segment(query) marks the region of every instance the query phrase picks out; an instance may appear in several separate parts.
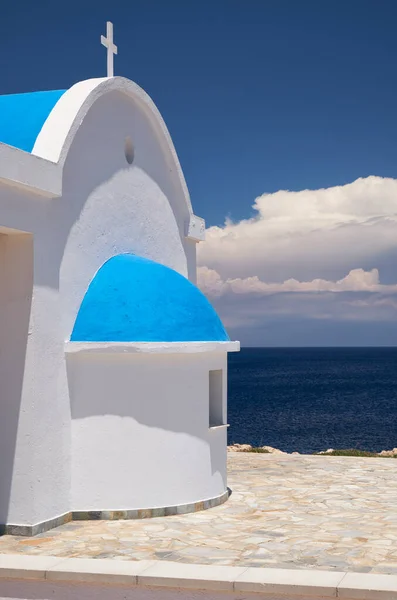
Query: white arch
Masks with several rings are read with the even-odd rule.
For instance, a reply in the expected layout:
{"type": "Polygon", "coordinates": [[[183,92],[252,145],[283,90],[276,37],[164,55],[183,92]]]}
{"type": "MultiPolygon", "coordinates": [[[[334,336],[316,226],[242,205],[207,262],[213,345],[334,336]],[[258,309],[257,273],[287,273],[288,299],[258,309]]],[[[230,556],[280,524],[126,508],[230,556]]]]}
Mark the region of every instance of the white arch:
{"type": "Polygon", "coordinates": [[[190,218],[186,226],[185,236],[197,241],[204,239],[205,224],[203,220],[194,215],[187,186],[177,154],[170,135],[160,113],[152,100],[145,91],[135,83],[123,77],[99,78],[86,80],[78,83],[73,86],[63,94],[54,107],[45,122],[37,138],[32,151],[33,155],[58,164],[62,171],[68,153],[74,138],[84,118],[97,99],[110,92],[118,91],[127,95],[134,104],[142,110],[151,123],[164,153],[167,162],[170,166],[185,203],[190,218]]]}

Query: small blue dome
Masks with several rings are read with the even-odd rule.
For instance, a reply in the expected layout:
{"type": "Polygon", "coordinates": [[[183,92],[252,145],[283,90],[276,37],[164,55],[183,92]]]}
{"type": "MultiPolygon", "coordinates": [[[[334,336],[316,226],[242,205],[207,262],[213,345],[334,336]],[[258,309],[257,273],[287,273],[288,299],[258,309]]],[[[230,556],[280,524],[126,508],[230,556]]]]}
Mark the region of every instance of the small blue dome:
{"type": "Polygon", "coordinates": [[[230,341],[228,336],[217,314],[202,292],[187,279],[175,271],[158,263],[130,254],[123,254],[111,258],[100,268],[91,283],[82,302],[71,337],[71,341],[106,342],[182,342],[205,341],[230,341]]]}
{"type": "Polygon", "coordinates": [[[27,152],[31,152],[43,125],[56,103],[66,90],[57,90],[18,94],[0,96],[0,142],[16,147],[27,152]]]}

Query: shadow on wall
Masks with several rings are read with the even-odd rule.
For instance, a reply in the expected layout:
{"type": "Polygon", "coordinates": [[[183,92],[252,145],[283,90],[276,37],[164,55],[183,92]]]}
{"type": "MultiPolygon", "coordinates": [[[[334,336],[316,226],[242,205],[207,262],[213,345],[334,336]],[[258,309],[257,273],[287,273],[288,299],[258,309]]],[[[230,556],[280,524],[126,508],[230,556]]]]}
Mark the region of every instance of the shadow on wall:
{"type": "MultiPolygon", "coordinates": [[[[168,239],[170,220],[164,225],[162,207],[168,208],[170,214],[178,215],[179,230],[176,226],[172,241],[182,262],[185,258],[184,250],[194,258],[195,246],[185,241],[183,227],[186,211],[166,157],[163,153],[153,124],[134,107],[135,114],[131,116],[131,101],[125,96],[116,93],[98,99],[87,115],[72,144],[64,168],[63,197],[50,199],[34,198],[25,191],[10,187],[1,198],[2,224],[18,228],[30,234],[0,228],[0,524],[7,522],[12,484],[18,496],[18,480],[12,481],[18,427],[20,411],[33,288],[33,234],[35,239],[34,256],[34,285],[49,287],[56,290],[60,288],[60,270],[64,268],[65,249],[74,231],[78,231],[71,254],[78,251],[80,262],[69,265],[65,285],[68,305],[74,280],[82,271],[87,285],[94,275],[91,268],[97,259],[98,267],[112,255],[127,251],[133,252],[140,226],[147,237],[168,239]],[[150,218],[137,220],[133,209],[138,198],[148,212],[158,216],[157,230],[150,218]],[[133,164],[129,167],[124,154],[125,138],[130,133],[137,150],[133,164]],[[91,212],[85,219],[86,228],[82,234],[79,228],[89,195],[96,222],[94,227],[91,212]],[[118,197],[111,184],[115,177],[122,179],[124,196],[118,197]],[[147,197],[141,198],[141,181],[147,184],[147,197]],[[102,255],[96,256],[98,235],[101,240],[102,255]],[[166,196],[172,199],[173,205],[169,208],[166,196]],[[151,201],[154,190],[157,203],[151,201]]],[[[54,308],[54,313],[62,319],[59,301],[54,308]]],[[[26,481],[31,473],[20,472],[17,476],[26,481]]],[[[48,399],[39,397],[36,402],[41,403],[48,399]]],[[[40,356],[32,355],[31,360],[40,360],[40,356]]],[[[70,335],[70,330],[64,332],[66,340],[70,335]]]]}
{"type": "MultiPolygon", "coordinates": [[[[148,210],[154,215],[161,215],[160,206],[155,199],[170,200],[170,212],[174,214],[179,229],[178,244],[188,255],[195,256],[195,243],[184,238],[184,224],[189,215],[181,194],[174,182],[175,177],[162,150],[163,143],[159,138],[151,120],[122,93],[112,92],[98,99],[87,114],[71,145],[64,167],[62,197],[40,202],[32,202],[31,196],[12,188],[2,200],[2,217],[8,226],[13,227],[16,213],[18,217],[18,228],[35,234],[35,284],[59,289],[60,268],[70,234],[83,212],[88,197],[95,196],[97,214],[105,220],[106,230],[85,230],[87,241],[80,258],[83,262],[91,251],[92,238],[96,239],[99,234],[103,236],[103,243],[114,249],[107,258],[124,251],[134,251],[134,238],[130,225],[134,223],[134,202],[140,199],[149,204],[148,210]],[[101,189],[120,173],[124,178],[124,194],[119,194],[117,198],[107,196],[108,192],[101,189]],[[133,162],[130,166],[125,157],[125,138],[129,133],[133,140],[135,153],[133,162]],[[150,181],[149,197],[141,198],[144,178],[145,185],[150,181]],[[118,216],[117,206],[124,209],[122,216],[118,216]],[[127,247],[123,250],[118,248],[120,242],[127,247]],[[126,209],[130,222],[126,223],[126,209]],[[119,234],[115,239],[114,230],[119,234]],[[134,185],[130,184],[133,175],[134,185]]],[[[142,218],[138,224],[142,232],[148,223],[142,218]]],[[[164,223],[160,219],[158,230],[162,231],[164,223]]],[[[153,238],[153,227],[149,232],[153,238]]]]}
{"type": "MultiPolygon", "coordinates": [[[[0,527],[8,522],[9,505],[13,480],[13,474],[18,428],[25,365],[33,287],[33,235],[16,231],[8,234],[6,229],[0,229],[0,236],[0,527]]],[[[30,473],[21,473],[20,477],[29,477],[30,473]]]]}
{"type": "MultiPolygon", "coordinates": [[[[115,254],[128,251],[134,252],[134,246],[140,237],[150,236],[153,246],[153,215],[162,215],[158,224],[158,231],[160,236],[167,220],[166,211],[174,216],[179,231],[177,243],[181,253],[195,254],[195,243],[185,239],[184,225],[190,213],[176,192],[169,166],[161,149],[162,145],[148,116],[140,119],[141,110],[136,108],[126,96],[119,92],[112,92],[98,99],[87,114],[73,141],[65,163],[63,177],[63,197],[52,200],[46,210],[56,227],[52,234],[56,236],[56,243],[51,245],[58,256],[51,274],[46,267],[39,276],[39,284],[59,287],[59,271],[70,234],[83,211],[87,210],[86,201],[88,197],[95,198],[95,205],[88,208],[96,212],[89,215],[91,226],[84,231],[86,242],[80,257],[84,261],[94,246],[98,235],[102,235],[102,242],[112,249],[107,258],[115,254]],[[125,156],[125,133],[130,133],[134,143],[134,161],[130,166],[125,156]],[[116,177],[120,181],[120,192],[113,189],[109,193],[109,185],[116,177]],[[146,206],[152,217],[138,213],[142,205],[146,206]],[[97,227],[97,215],[101,216],[101,231],[97,227]]],[[[96,274],[92,271],[91,278],[96,274]]]]}
{"type": "Polygon", "coordinates": [[[226,453],[226,445],[221,431],[210,431],[209,418],[209,372],[213,358],[206,354],[140,354],[67,354],[66,358],[72,421],[93,419],[92,430],[97,437],[103,435],[103,443],[107,444],[105,419],[98,418],[109,416],[109,427],[113,429],[114,417],[125,419],[125,424],[116,425],[123,431],[126,426],[131,433],[130,448],[139,455],[143,448],[142,442],[148,443],[148,451],[154,452],[155,448],[168,440],[175,442],[175,433],[181,435],[180,443],[183,448],[183,437],[195,438],[194,446],[198,448],[204,443],[210,456],[212,473],[224,471],[224,458],[223,445],[226,453]]]}
{"type": "Polygon", "coordinates": [[[93,416],[114,415],[121,417],[133,417],[138,423],[171,431],[184,433],[202,438],[202,433],[208,429],[208,372],[201,367],[196,355],[176,355],[126,354],[84,354],[79,354],[67,354],[67,368],[71,405],[71,419],[79,419],[93,416]]]}

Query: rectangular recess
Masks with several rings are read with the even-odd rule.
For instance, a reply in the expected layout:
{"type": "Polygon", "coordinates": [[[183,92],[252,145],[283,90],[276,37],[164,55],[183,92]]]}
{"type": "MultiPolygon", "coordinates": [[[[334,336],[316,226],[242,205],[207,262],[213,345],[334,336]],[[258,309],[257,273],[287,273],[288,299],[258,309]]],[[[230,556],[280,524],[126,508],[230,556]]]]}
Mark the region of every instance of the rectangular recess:
{"type": "Polygon", "coordinates": [[[222,368],[218,370],[213,370],[209,371],[209,428],[216,427],[225,425],[223,405],[223,373],[222,368]]]}

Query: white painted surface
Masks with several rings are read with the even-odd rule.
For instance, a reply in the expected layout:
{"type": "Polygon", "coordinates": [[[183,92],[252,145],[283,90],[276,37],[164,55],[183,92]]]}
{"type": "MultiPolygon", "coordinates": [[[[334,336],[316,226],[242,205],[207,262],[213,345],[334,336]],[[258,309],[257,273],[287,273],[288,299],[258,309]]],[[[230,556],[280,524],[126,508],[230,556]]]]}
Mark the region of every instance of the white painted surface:
{"type": "Polygon", "coordinates": [[[107,48],[107,77],[113,77],[114,73],[114,55],[117,55],[118,51],[117,46],[113,42],[113,23],[107,21],[107,33],[106,37],[101,34],[101,44],[107,48]]]}
{"type": "Polygon", "coordinates": [[[81,124],[99,98],[103,97],[112,92],[116,91],[128,97],[134,109],[147,124],[161,149],[163,157],[168,167],[168,175],[174,193],[168,197],[171,203],[185,204],[189,216],[193,214],[188,188],[171,138],[167,128],[157,108],[149,96],[135,83],[122,77],[112,78],[95,78],[79,82],[70,88],[59,100],[47,119],[35,143],[32,154],[62,165],[64,164],[70,148],[81,124]]]}
{"type": "Polygon", "coordinates": [[[70,411],[64,362],[63,335],[60,327],[59,294],[52,277],[56,277],[56,257],[50,255],[56,246],[48,241],[52,234],[51,228],[43,229],[48,223],[46,212],[47,199],[37,201],[36,214],[32,209],[34,205],[29,197],[9,188],[4,196],[0,186],[0,223],[20,227],[26,231],[34,230],[33,244],[30,248],[30,277],[34,274],[32,299],[29,307],[27,280],[27,262],[24,269],[14,263],[12,267],[12,276],[26,283],[26,289],[18,304],[22,311],[18,315],[3,313],[3,318],[10,321],[11,330],[9,336],[10,348],[18,347],[18,359],[13,360],[9,348],[2,357],[4,377],[1,382],[0,427],[7,428],[2,444],[8,447],[2,452],[1,473],[0,515],[2,523],[23,524],[33,524],[69,511],[70,475],[70,411]],[[27,311],[23,314],[22,305],[27,311]]]}
{"type": "Polygon", "coordinates": [[[77,597],[83,600],[130,600],[170,600],[175,598],[197,600],[229,598],[240,599],[260,597],[269,600],[321,600],[338,597],[353,600],[397,600],[397,576],[360,573],[299,569],[254,568],[175,563],[166,561],[132,561],[46,557],[42,556],[0,555],[0,598],[29,600],[73,600],[77,597]]]}
{"type": "Polygon", "coordinates": [[[191,239],[197,242],[204,241],[205,237],[205,221],[201,218],[194,215],[191,215],[190,219],[187,224],[186,237],[191,239]]]}
{"type": "MultiPolygon", "coordinates": [[[[195,281],[196,273],[195,240],[200,239],[201,221],[194,216],[185,182],[170,136],[154,104],[138,86],[123,78],[82,81],[64,94],[51,113],[37,139],[32,155],[0,144],[0,177],[0,229],[25,231],[33,236],[33,295],[29,323],[29,335],[17,345],[19,356],[26,350],[25,364],[16,360],[20,375],[4,361],[0,367],[6,375],[1,389],[20,390],[14,401],[0,403],[0,421],[8,424],[6,456],[1,472],[0,522],[30,526],[71,511],[71,456],[74,462],[74,499],[99,502],[99,494],[90,488],[85,499],[82,492],[84,467],[76,458],[79,452],[71,447],[72,432],[83,453],[81,432],[93,430],[92,423],[99,419],[101,433],[116,437],[116,421],[130,433],[134,417],[130,412],[125,421],[108,411],[101,414],[97,408],[79,424],[72,419],[64,347],[69,338],[80,303],[91,280],[103,263],[116,254],[130,252],[161,262],[195,281]],[[125,139],[129,136],[134,144],[134,162],[129,166],[125,156],[125,139]]],[[[164,413],[165,424],[158,426],[161,441],[154,447],[163,449],[162,443],[169,443],[176,453],[191,446],[190,479],[197,460],[198,479],[196,484],[173,504],[215,496],[226,486],[223,460],[226,450],[226,432],[214,434],[210,443],[202,431],[198,432],[187,418],[185,431],[181,419],[170,426],[164,413]],[[217,452],[213,473],[208,470],[213,452],[217,452]]],[[[182,394],[192,389],[185,371],[177,380],[176,369],[170,367],[169,384],[177,394],[173,410],[183,414],[182,394]]],[[[198,358],[190,381],[198,381],[202,391],[204,363],[209,367],[212,354],[198,358]]],[[[75,375],[88,387],[83,368],[76,368],[69,386],[75,393],[75,375]]],[[[119,482],[116,487],[120,496],[106,497],[106,502],[123,497],[132,498],[132,486],[126,488],[124,497],[119,482]]],[[[176,498],[180,484],[176,474],[168,497],[176,498]]],[[[140,429],[151,441],[155,425],[151,422],[140,429]]],[[[92,402],[77,389],[83,412],[92,402]]],[[[191,396],[204,406],[207,396],[194,391],[191,396]]],[[[84,357],[83,362],[90,369],[93,363],[106,359],[84,357]]],[[[120,379],[131,384],[131,376],[121,367],[120,379]]],[[[119,376],[113,357],[107,357],[109,368],[119,376]]],[[[155,473],[146,497],[153,501],[155,473]]],[[[132,447],[126,436],[120,435],[127,453],[132,447]]],[[[120,409],[127,406],[126,390],[119,400],[120,409]]],[[[187,461],[181,458],[178,473],[187,468],[187,461]]],[[[102,397],[100,404],[105,410],[107,398],[102,397]]],[[[155,355],[154,361],[160,365],[162,358],[155,355]]],[[[101,504],[100,509],[115,508],[101,504]]],[[[88,445],[97,443],[88,437],[88,445]]],[[[18,320],[11,313],[13,325],[18,320]]],[[[109,459],[106,464],[111,476],[109,459]]]]}
{"type": "Polygon", "coordinates": [[[39,196],[51,198],[56,197],[61,195],[62,180],[62,170],[61,166],[36,156],[30,154],[0,142],[0,184],[10,187],[15,187],[32,194],[39,196]]]}
{"type": "Polygon", "coordinates": [[[9,186],[15,186],[43,196],[54,197],[60,196],[63,185],[63,168],[73,141],[82,123],[97,100],[108,93],[116,91],[126,96],[139,114],[139,119],[144,119],[161,149],[167,168],[167,176],[170,180],[168,200],[172,205],[177,204],[185,206],[186,219],[184,223],[185,235],[191,242],[204,241],[205,229],[205,221],[193,214],[189,193],[173,143],[167,128],[157,108],[149,96],[136,83],[121,77],[91,79],[79,82],[70,88],[59,100],[45,122],[37,138],[31,154],[7,145],[0,142],[0,181],[9,186]]]}
{"type": "Polygon", "coordinates": [[[122,510],[174,506],[217,497],[226,490],[226,428],[220,428],[215,431],[209,430],[209,369],[222,369],[224,374],[224,405],[226,405],[226,353],[171,354],[79,354],[67,355],[67,363],[71,400],[72,432],[72,483],[71,504],[74,511],[101,510],[122,510]]]}
{"type": "Polygon", "coordinates": [[[148,353],[152,354],[167,353],[177,354],[182,353],[215,352],[235,352],[240,350],[240,343],[235,341],[223,342],[69,342],[65,342],[65,353],[76,353],[148,353]]]}
{"type": "Polygon", "coordinates": [[[99,98],[91,108],[75,136],[64,167],[63,196],[56,209],[65,240],[64,252],[60,275],[60,289],[63,305],[65,340],[68,338],[84,294],[94,274],[112,256],[122,253],[131,253],[160,262],[187,276],[196,271],[195,248],[190,245],[184,234],[184,224],[188,214],[185,201],[169,203],[168,198],[173,196],[172,184],[162,150],[157,138],[141,109],[132,104],[128,96],[119,92],[112,91],[99,98]],[[125,138],[129,134],[133,140],[136,158],[130,167],[124,155],[125,138]],[[68,216],[71,212],[75,217],[71,224],[68,216]]]}

